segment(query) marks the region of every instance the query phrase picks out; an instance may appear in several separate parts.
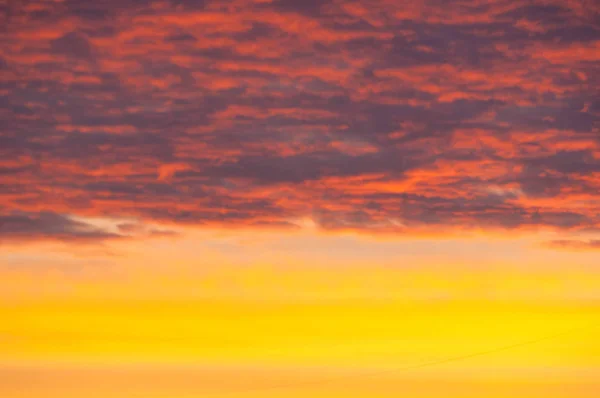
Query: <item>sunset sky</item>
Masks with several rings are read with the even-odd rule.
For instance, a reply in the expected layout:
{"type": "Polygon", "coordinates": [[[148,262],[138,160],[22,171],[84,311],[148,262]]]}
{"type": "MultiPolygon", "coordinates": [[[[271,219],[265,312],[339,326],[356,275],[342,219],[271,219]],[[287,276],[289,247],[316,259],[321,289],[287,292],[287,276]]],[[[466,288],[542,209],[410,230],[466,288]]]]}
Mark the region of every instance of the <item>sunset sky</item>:
{"type": "Polygon", "coordinates": [[[600,396],[600,3],[595,0],[146,0],[0,0],[0,396],[4,398],[189,398],[196,397],[387,398],[590,398],[600,396]]]}

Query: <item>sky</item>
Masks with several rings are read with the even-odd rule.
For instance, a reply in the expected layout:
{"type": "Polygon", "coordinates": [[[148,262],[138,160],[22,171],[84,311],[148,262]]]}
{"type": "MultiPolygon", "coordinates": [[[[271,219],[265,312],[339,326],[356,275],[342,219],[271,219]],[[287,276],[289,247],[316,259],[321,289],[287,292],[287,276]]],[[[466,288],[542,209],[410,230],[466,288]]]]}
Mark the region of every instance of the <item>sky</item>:
{"type": "Polygon", "coordinates": [[[600,29],[600,4],[594,0],[361,0],[3,0],[0,9],[0,395],[7,398],[98,397],[364,397],[594,397],[600,394],[600,29]]]}

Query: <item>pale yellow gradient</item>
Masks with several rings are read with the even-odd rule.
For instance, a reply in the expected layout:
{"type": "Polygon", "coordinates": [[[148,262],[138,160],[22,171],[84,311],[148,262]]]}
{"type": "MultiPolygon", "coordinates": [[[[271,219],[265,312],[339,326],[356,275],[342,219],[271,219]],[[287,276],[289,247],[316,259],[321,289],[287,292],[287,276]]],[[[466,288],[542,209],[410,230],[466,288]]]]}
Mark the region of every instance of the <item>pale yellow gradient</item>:
{"type": "Polygon", "coordinates": [[[600,395],[600,269],[596,253],[556,253],[537,244],[539,237],[517,237],[512,240],[481,236],[447,240],[372,238],[361,236],[325,236],[313,231],[289,233],[262,231],[186,231],[171,240],[149,240],[93,246],[67,246],[48,243],[29,245],[4,245],[0,260],[0,396],[5,398],[78,397],[385,397],[595,397],[600,395]]]}

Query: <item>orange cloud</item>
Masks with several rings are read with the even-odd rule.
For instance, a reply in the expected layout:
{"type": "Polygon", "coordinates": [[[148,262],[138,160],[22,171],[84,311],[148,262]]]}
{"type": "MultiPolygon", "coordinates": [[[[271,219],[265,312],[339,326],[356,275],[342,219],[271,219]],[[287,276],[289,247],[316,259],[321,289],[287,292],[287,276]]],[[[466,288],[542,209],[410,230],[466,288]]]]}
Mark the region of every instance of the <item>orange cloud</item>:
{"type": "Polygon", "coordinates": [[[403,233],[460,229],[546,229],[574,231],[599,227],[597,200],[600,146],[598,139],[597,57],[600,33],[593,21],[599,7],[590,1],[508,3],[489,0],[457,4],[450,9],[433,0],[420,3],[389,1],[266,1],[140,2],[130,1],[95,3],[71,0],[57,4],[44,2],[10,3],[0,62],[2,111],[0,139],[1,215],[34,214],[133,217],[151,222],[211,225],[289,225],[293,220],[312,218],[324,229],[403,233]]]}

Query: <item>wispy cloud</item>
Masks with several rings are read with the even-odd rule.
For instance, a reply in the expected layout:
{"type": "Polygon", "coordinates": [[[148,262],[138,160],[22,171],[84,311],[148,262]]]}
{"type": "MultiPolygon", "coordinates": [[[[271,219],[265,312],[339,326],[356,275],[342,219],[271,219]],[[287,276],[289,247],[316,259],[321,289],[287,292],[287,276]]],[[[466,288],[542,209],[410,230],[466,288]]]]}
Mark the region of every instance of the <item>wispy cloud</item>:
{"type": "Polygon", "coordinates": [[[557,240],[551,241],[547,244],[553,248],[568,250],[584,250],[600,250],[600,240],[557,240]]]}
{"type": "Polygon", "coordinates": [[[173,230],[162,228],[135,221],[126,221],[118,219],[96,217],[92,218],[55,213],[50,211],[30,212],[15,211],[4,214],[0,213],[0,241],[49,240],[87,242],[93,242],[125,238],[156,236],[175,236],[179,233],[173,230]]]}

